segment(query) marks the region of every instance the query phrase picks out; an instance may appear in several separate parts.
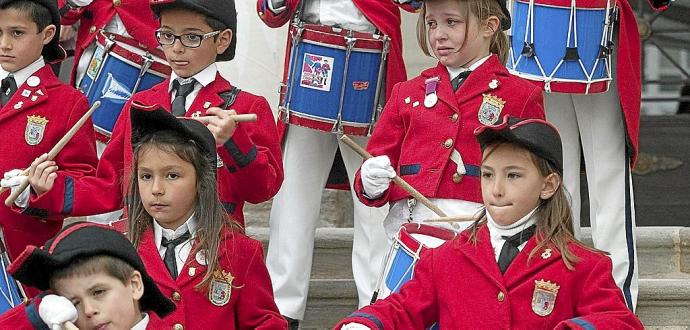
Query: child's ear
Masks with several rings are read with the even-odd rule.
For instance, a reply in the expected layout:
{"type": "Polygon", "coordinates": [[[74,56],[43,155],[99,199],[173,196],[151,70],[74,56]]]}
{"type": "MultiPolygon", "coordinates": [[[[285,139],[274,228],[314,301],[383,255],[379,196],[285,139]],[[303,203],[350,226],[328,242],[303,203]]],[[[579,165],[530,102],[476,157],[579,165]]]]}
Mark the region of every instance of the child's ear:
{"type": "Polygon", "coordinates": [[[43,45],[46,45],[51,42],[54,37],[55,37],[56,31],[56,26],[51,24],[44,28],[41,32],[43,41],[43,45]]]}
{"type": "Polygon", "coordinates": [[[230,45],[231,41],[234,36],[233,31],[229,29],[224,29],[217,37],[216,45],[217,49],[217,54],[219,55],[224,53],[230,45]]]}
{"type": "Polygon", "coordinates": [[[561,184],[561,178],[557,173],[552,173],[545,177],[544,182],[542,189],[540,193],[540,199],[545,200],[551,198],[557,191],[561,184]]]}
{"type": "Polygon", "coordinates": [[[484,27],[483,35],[490,38],[491,37],[496,33],[499,31],[501,23],[500,24],[500,19],[496,16],[492,16],[487,17],[484,27]]]}
{"type": "Polygon", "coordinates": [[[133,298],[136,300],[140,300],[144,293],[144,287],[141,273],[138,271],[134,271],[130,278],[128,282],[129,286],[132,291],[133,298]]]}

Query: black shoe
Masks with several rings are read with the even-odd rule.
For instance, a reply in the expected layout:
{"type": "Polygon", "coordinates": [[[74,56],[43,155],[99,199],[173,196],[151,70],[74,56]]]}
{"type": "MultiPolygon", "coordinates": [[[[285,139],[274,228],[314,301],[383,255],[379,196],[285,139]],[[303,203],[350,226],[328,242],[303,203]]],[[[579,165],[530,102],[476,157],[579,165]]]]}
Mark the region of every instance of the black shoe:
{"type": "Polygon", "coordinates": [[[299,328],[299,320],[290,318],[291,317],[284,316],[284,317],[288,323],[288,330],[298,330],[299,328]]]}

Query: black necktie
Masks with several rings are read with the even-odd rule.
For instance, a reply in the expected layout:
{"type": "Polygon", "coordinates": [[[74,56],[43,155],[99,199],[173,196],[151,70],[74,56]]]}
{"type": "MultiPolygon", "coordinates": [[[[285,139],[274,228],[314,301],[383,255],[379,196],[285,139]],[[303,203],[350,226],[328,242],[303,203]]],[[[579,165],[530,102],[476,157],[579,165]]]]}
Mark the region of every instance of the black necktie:
{"type": "Polygon", "coordinates": [[[176,279],[178,275],[177,265],[176,260],[175,247],[186,241],[190,239],[191,235],[188,231],[183,234],[175,239],[169,240],[163,236],[161,242],[161,246],[166,247],[164,258],[164,262],[167,268],[173,279],[176,279]]]}
{"type": "Polygon", "coordinates": [[[504,274],[510,264],[517,255],[519,251],[518,247],[522,244],[530,239],[534,234],[536,230],[536,225],[531,225],[531,226],[516,234],[512,236],[502,236],[502,238],[506,240],[501,250],[498,261],[500,272],[504,274]]]}
{"type": "Polygon", "coordinates": [[[185,105],[187,96],[193,91],[196,80],[192,78],[186,83],[181,84],[178,79],[173,82],[173,88],[176,92],[176,95],[172,103],[172,114],[178,117],[183,117],[186,113],[185,105]]]}
{"type": "Polygon", "coordinates": [[[6,105],[9,100],[16,91],[17,87],[16,82],[13,76],[9,75],[1,81],[0,86],[0,106],[6,105]]]}
{"type": "Polygon", "coordinates": [[[454,78],[451,80],[451,84],[453,88],[454,91],[457,91],[458,89],[470,74],[473,71],[468,70],[460,73],[454,78]]]}

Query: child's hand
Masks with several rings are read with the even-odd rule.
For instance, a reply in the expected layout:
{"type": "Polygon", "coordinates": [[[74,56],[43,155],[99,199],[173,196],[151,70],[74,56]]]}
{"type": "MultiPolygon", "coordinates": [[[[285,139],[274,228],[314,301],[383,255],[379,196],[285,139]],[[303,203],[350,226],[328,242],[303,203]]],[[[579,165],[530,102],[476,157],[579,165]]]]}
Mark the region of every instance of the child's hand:
{"type": "MultiPolygon", "coordinates": [[[[4,173],[4,176],[2,180],[0,180],[0,185],[4,188],[10,188],[12,194],[17,189],[19,189],[19,187],[24,181],[29,180],[27,176],[22,174],[24,171],[19,169],[15,169],[4,173]]],[[[15,199],[15,205],[21,208],[25,208],[28,206],[29,190],[29,186],[15,199]]]]}
{"type": "Polygon", "coordinates": [[[29,182],[35,193],[39,196],[52,189],[56,178],[57,178],[57,173],[58,167],[54,161],[47,161],[48,154],[44,154],[32,161],[29,171],[29,182]]]}
{"type": "Polygon", "coordinates": [[[63,324],[68,321],[75,322],[78,317],[78,312],[74,305],[65,297],[52,294],[43,297],[40,302],[38,308],[39,315],[43,322],[51,329],[62,329],[63,324]]]}
{"type": "Polygon", "coordinates": [[[212,107],[206,111],[208,122],[207,126],[208,128],[214,136],[217,145],[223,145],[232,137],[237,127],[237,122],[232,117],[232,115],[236,115],[236,110],[226,110],[216,107],[212,107]]]}
{"type": "Polygon", "coordinates": [[[391,165],[389,157],[384,155],[371,158],[364,162],[361,167],[361,176],[365,195],[371,199],[375,199],[382,195],[390,186],[390,182],[396,175],[395,171],[391,165]]]}

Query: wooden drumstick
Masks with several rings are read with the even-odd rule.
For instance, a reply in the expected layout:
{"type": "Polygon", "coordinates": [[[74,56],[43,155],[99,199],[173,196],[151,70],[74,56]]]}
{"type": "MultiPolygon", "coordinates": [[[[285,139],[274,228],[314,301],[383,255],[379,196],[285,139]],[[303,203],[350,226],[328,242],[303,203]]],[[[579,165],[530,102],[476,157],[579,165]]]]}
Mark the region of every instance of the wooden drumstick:
{"type": "MultiPolygon", "coordinates": [[[[396,175],[392,180],[399,186],[413,197],[435,213],[440,217],[448,217],[441,209],[420,193],[413,187],[403,179],[396,175]]],[[[344,135],[339,139],[346,144],[366,160],[372,158],[373,156],[346,135],[344,135]]]]}
{"type": "Polygon", "coordinates": [[[67,321],[63,323],[63,329],[68,330],[79,330],[79,328],[74,325],[75,324],[69,321],[67,321]]]}
{"type": "Polygon", "coordinates": [[[425,220],[421,223],[430,222],[446,222],[450,223],[455,222],[468,222],[475,221],[476,218],[473,216],[469,216],[464,215],[460,216],[452,216],[436,218],[425,220]]]}
{"type": "MultiPolygon", "coordinates": [[[[256,114],[237,114],[235,115],[230,115],[230,118],[237,122],[256,122],[258,118],[256,114]]],[[[207,124],[210,122],[210,118],[216,116],[201,116],[199,117],[184,117],[187,118],[191,118],[199,121],[203,123],[203,124],[207,124]]]]}
{"type": "MultiPolygon", "coordinates": [[[[100,101],[96,101],[91,107],[75,124],[57,143],[47,154],[47,161],[53,160],[57,155],[77,132],[89,118],[92,114],[100,105],[100,101]]],[[[26,180],[5,200],[5,205],[9,207],[14,203],[17,198],[29,185],[29,180],[26,180]]],[[[28,175],[28,167],[23,173],[24,175],[28,175]]]]}

